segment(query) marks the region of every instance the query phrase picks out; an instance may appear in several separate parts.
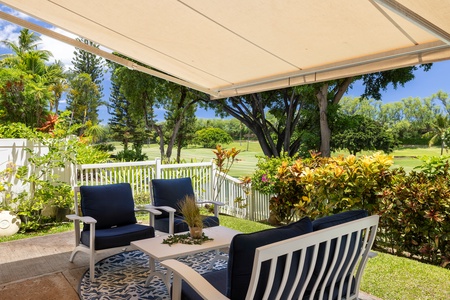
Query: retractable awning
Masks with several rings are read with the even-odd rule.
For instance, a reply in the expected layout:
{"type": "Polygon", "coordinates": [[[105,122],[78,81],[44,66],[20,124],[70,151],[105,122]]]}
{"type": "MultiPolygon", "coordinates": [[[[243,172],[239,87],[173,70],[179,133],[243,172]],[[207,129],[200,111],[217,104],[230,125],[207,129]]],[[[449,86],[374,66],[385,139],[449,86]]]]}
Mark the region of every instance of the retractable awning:
{"type": "MultiPolygon", "coordinates": [[[[125,65],[208,93],[213,98],[221,98],[261,91],[311,83],[414,65],[450,59],[450,1],[434,0],[421,1],[413,0],[265,0],[135,0],[131,1],[115,0],[0,0],[5,5],[127,56],[152,68],[148,69],[120,60],[125,65]]],[[[36,31],[78,46],[75,41],[2,12],[0,17],[36,31]]],[[[105,57],[111,54],[100,50],[90,49],[105,57]]]]}

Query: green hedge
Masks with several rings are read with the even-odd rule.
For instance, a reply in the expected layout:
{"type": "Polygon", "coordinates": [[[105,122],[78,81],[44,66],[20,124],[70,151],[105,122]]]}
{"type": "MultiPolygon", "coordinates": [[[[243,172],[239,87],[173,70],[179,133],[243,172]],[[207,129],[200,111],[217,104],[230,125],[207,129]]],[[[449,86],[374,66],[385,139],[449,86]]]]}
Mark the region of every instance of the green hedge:
{"type": "Polygon", "coordinates": [[[315,155],[308,159],[299,159],[293,160],[286,157],[260,160],[259,167],[252,179],[254,188],[266,193],[276,194],[270,201],[271,213],[279,223],[289,223],[296,217],[308,216],[312,219],[352,209],[366,209],[371,214],[380,214],[380,223],[376,246],[399,255],[404,255],[444,267],[449,266],[450,256],[450,187],[447,159],[432,159],[425,162],[420,171],[414,171],[408,174],[402,169],[391,169],[393,162],[392,157],[380,154],[356,158],[355,156],[326,158],[315,155]]]}

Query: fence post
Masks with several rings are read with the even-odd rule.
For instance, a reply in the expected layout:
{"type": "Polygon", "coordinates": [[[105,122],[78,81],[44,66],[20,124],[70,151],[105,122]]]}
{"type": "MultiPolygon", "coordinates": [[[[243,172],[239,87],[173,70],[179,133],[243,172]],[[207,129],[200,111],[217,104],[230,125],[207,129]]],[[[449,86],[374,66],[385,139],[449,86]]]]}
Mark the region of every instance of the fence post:
{"type": "Polygon", "coordinates": [[[161,167],[161,159],[159,158],[155,158],[156,167],[155,174],[156,179],[161,179],[162,168],[161,167]]]}
{"type": "Polygon", "coordinates": [[[216,196],[218,192],[219,191],[216,191],[217,186],[216,183],[216,174],[217,170],[216,169],[217,167],[213,160],[211,160],[211,172],[210,179],[211,177],[210,184],[210,191],[211,199],[214,201],[216,201],[216,196]]]}

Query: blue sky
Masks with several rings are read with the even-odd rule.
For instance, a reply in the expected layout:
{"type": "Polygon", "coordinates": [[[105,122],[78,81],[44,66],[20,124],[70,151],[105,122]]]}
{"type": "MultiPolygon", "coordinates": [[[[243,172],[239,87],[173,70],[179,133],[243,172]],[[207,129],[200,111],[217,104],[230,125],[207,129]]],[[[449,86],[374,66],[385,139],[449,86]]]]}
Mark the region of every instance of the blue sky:
{"type": "MultiPolygon", "coordinates": [[[[382,92],[382,99],[383,103],[394,102],[399,101],[404,98],[413,97],[417,97],[422,98],[429,97],[438,91],[450,92],[450,61],[435,62],[430,71],[425,72],[420,69],[415,73],[415,79],[405,84],[405,87],[399,87],[396,91],[391,85],[386,91],[382,92]]],[[[55,60],[61,60],[68,69],[72,67],[71,61],[73,57],[74,47],[65,44],[45,36],[41,36],[42,40],[39,48],[49,50],[53,53],[55,60]]],[[[6,40],[17,41],[21,27],[10,23],[0,19],[0,41],[6,40]]],[[[360,83],[355,83],[352,89],[347,92],[346,95],[356,97],[360,96],[363,91],[363,87],[360,83]]],[[[104,83],[104,100],[108,100],[110,86],[109,77],[106,73],[104,83]]],[[[109,117],[106,107],[99,107],[99,115],[105,124],[109,117]]],[[[213,118],[215,114],[211,111],[202,111],[197,112],[197,118],[213,118]]],[[[43,24],[23,14],[13,12],[18,16],[32,22],[35,22],[43,26],[43,24]]],[[[74,38],[74,36],[60,29],[49,26],[44,24],[48,28],[51,28],[56,31],[74,38]]],[[[8,49],[2,44],[0,44],[0,54],[7,53],[8,49]]],[[[11,10],[0,4],[0,10],[11,12],[11,10]]],[[[63,109],[65,103],[61,103],[63,109]]]]}

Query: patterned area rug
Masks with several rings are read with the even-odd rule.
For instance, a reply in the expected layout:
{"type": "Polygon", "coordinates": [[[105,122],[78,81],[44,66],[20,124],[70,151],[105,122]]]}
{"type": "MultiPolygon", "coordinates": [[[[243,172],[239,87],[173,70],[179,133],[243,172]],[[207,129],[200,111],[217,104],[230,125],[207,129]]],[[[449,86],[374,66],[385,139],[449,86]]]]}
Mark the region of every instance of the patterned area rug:
{"type": "MultiPolygon", "coordinates": [[[[80,283],[79,294],[81,299],[166,299],[170,299],[166,286],[160,278],[154,277],[149,286],[144,286],[149,270],[149,260],[147,255],[140,251],[136,250],[117,254],[97,262],[96,267],[96,283],[90,283],[89,278],[89,270],[85,272],[80,283]]],[[[188,265],[201,274],[212,271],[208,269],[209,263],[215,256],[215,251],[212,251],[179,258],[178,260],[188,265]]],[[[214,264],[213,270],[219,270],[227,267],[227,261],[221,260],[214,264]]],[[[157,261],[156,266],[156,270],[165,270],[157,261]]]]}

